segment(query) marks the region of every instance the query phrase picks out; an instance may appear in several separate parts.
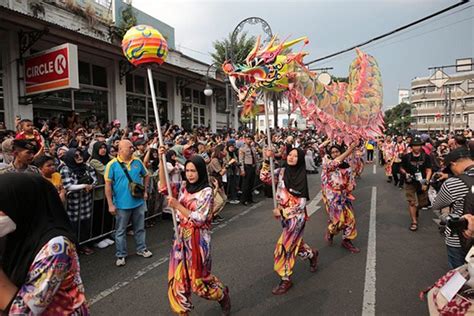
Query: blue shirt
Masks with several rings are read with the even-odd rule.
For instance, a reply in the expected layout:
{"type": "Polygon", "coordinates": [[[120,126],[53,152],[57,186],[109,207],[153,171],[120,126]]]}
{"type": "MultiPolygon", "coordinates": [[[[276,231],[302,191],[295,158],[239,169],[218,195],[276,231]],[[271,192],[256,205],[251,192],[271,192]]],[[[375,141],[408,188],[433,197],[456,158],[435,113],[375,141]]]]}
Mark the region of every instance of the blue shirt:
{"type": "MultiPolygon", "coordinates": [[[[136,208],[144,204],[144,200],[132,196],[129,186],[129,181],[120,163],[125,163],[119,158],[115,158],[108,163],[105,170],[104,178],[106,182],[112,182],[113,198],[113,202],[116,208],[121,209],[131,209],[136,208]]],[[[134,158],[127,164],[126,164],[128,172],[134,183],[143,184],[143,178],[147,175],[147,171],[141,160],[134,158]]]]}

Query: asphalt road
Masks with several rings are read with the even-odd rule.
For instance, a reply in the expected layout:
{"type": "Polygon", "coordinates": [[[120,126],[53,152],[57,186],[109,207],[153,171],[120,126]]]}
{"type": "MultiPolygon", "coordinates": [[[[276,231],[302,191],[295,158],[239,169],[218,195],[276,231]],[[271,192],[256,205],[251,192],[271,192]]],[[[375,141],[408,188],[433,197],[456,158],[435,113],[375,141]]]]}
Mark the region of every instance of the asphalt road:
{"type": "MultiPolygon", "coordinates": [[[[297,259],[293,276],[294,287],[284,296],[274,296],[271,292],[272,287],[278,283],[278,277],[273,271],[273,249],[282,229],[271,213],[272,201],[264,198],[262,194],[256,199],[258,203],[250,207],[227,205],[222,214],[227,220],[215,228],[212,237],[213,273],[229,286],[232,302],[232,314],[238,315],[427,315],[426,303],[419,300],[418,295],[420,291],[431,285],[448,270],[445,246],[429,211],[420,212],[419,231],[413,233],[407,229],[410,223],[403,191],[386,182],[382,168],[367,165],[355,192],[356,199],[354,204],[356,215],[358,234],[355,244],[361,248],[360,254],[353,254],[340,247],[341,236],[336,237],[333,246],[328,246],[323,239],[327,216],[320,200],[320,175],[309,175],[310,193],[314,201],[309,205],[309,212],[313,212],[305,228],[304,238],[307,243],[320,251],[319,271],[310,274],[308,262],[297,259]],[[369,227],[371,212],[373,217],[373,224],[369,243],[369,227]],[[373,248],[368,259],[367,248],[373,248]]],[[[115,268],[114,247],[98,251],[93,256],[81,256],[82,275],[93,315],[171,315],[167,297],[167,283],[168,253],[171,245],[172,229],[171,220],[163,220],[147,231],[147,246],[155,255],[147,259],[130,254],[125,267],[115,268]]],[[[216,303],[193,296],[194,310],[192,315],[220,315],[220,306],[216,303]]],[[[129,253],[134,253],[134,239],[129,237],[129,253]]]]}

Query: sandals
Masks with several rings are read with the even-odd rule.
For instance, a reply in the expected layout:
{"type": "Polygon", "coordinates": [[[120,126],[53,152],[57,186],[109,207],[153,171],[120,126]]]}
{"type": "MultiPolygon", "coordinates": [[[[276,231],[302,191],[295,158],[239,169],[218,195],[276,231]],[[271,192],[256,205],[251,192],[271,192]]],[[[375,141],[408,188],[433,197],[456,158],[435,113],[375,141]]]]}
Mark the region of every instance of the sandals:
{"type": "Polygon", "coordinates": [[[417,231],[418,227],[418,224],[416,223],[411,223],[410,228],[409,226],[410,231],[417,231]]]}

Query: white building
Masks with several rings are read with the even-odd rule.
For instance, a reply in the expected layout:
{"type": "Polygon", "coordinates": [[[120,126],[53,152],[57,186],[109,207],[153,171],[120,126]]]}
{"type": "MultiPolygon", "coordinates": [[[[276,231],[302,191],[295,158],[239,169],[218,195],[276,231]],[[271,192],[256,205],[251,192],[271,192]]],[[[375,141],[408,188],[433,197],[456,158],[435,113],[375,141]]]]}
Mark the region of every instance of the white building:
{"type": "Polygon", "coordinates": [[[449,104],[451,104],[451,130],[462,130],[469,126],[468,118],[474,114],[474,71],[452,73],[442,88],[438,88],[431,82],[429,77],[424,77],[416,78],[411,81],[411,92],[410,101],[414,106],[412,112],[413,122],[411,127],[420,131],[446,131],[449,126],[449,104]],[[472,83],[468,86],[473,88],[467,93],[460,88],[462,84],[466,85],[468,81],[472,83]]]}
{"type": "Polygon", "coordinates": [[[403,103],[410,103],[410,91],[407,89],[399,89],[398,92],[398,104],[403,103]]]}
{"type": "MultiPolygon", "coordinates": [[[[72,112],[79,113],[81,119],[85,120],[94,115],[105,123],[119,118],[123,125],[138,121],[153,122],[153,109],[145,71],[130,66],[122,54],[120,39],[113,34],[123,21],[121,13],[128,8],[121,0],[108,0],[94,1],[78,0],[74,1],[58,0],[54,1],[0,0],[0,121],[5,122],[8,128],[13,129],[15,116],[33,119],[54,119],[63,120],[72,112]],[[79,83],[78,89],[68,89],[26,96],[25,89],[24,61],[29,55],[43,51],[65,43],[77,45],[77,63],[79,83]]],[[[133,9],[138,24],[148,24],[158,29],[167,40],[170,51],[166,62],[153,72],[161,121],[167,120],[187,128],[195,126],[210,126],[213,131],[229,126],[238,127],[238,111],[236,106],[232,107],[233,111],[229,116],[226,111],[225,85],[222,78],[216,78],[215,70],[211,69],[208,81],[214,91],[212,97],[206,97],[203,93],[206,83],[206,74],[210,65],[189,57],[174,49],[174,28],[140,11],[133,9]]]]}

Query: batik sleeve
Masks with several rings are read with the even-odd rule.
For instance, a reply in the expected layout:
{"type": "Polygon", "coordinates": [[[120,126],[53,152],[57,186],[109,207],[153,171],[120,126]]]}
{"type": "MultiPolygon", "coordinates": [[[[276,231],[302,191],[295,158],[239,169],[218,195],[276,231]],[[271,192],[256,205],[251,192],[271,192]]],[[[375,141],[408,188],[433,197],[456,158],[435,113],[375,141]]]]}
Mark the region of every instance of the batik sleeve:
{"type": "Polygon", "coordinates": [[[197,208],[190,214],[189,219],[196,227],[200,227],[206,223],[212,209],[213,205],[213,192],[211,188],[204,188],[200,193],[196,202],[197,208]]]}
{"type": "Polygon", "coordinates": [[[41,249],[35,260],[31,265],[26,282],[22,285],[15,298],[10,309],[9,314],[20,315],[41,315],[52,301],[56,293],[65,279],[72,264],[72,259],[67,253],[67,247],[72,246],[66,242],[60,242],[56,241],[52,244],[51,241],[41,249]]]}

